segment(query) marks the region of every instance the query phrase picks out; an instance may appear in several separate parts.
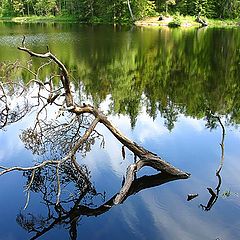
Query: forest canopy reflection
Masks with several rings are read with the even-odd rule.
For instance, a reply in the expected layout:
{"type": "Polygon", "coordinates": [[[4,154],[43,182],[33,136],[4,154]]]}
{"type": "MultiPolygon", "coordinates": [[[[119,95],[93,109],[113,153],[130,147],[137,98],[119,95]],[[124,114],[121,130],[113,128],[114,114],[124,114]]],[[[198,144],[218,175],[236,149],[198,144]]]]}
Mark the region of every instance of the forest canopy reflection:
{"type": "MultiPolygon", "coordinates": [[[[75,88],[81,87],[97,107],[110,96],[109,110],[111,114],[125,114],[130,116],[133,127],[135,124],[139,113],[144,106],[151,117],[155,118],[158,112],[165,118],[167,129],[172,130],[179,114],[199,118],[204,118],[209,110],[218,115],[223,115],[227,117],[229,123],[238,124],[240,120],[239,110],[239,86],[238,82],[240,69],[239,61],[240,35],[236,29],[206,29],[180,31],[176,29],[171,30],[167,29],[133,29],[117,27],[113,29],[103,26],[87,27],[71,26],[71,42],[68,42],[66,51],[62,51],[61,42],[57,44],[51,39],[58,36],[59,31],[67,31],[66,26],[54,24],[37,26],[45,32],[46,28],[51,34],[47,43],[49,47],[65,64],[74,78],[75,88]]],[[[24,71],[21,77],[26,83],[30,77],[28,73],[24,71]]],[[[44,70],[41,74],[47,76],[51,74],[53,67],[44,70]]],[[[3,49],[1,55],[7,59],[10,49],[3,49]]],[[[40,52],[45,51],[46,46],[40,43],[40,52]]],[[[29,35],[28,42],[32,45],[35,40],[29,35]]],[[[39,60],[27,63],[39,65],[39,60]]],[[[20,58],[28,60],[28,56],[24,55],[20,58]]],[[[31,25],[24,25],[27,31],[31,25]]],[[[11,26],[18,29],[18,25],[11,26]]],[[[19,36],[19,43],[22,37],[19,36]]]]}
{"type": "MultiPolygon", "coordinates": [[[[214,31],[208,30],[205,35],[201,30],[195,32],[161,31],[152,36],[152,40],[143,38],[143,47],[131,45],[131,52],[126,46],[121,48],[121,57],[116,61],[112,62],[109,60],[104,67],[100,64],[93,65],[86,61],[83,69],[90,69],[84,72],[92,73],[85,75],[81,74],[84,85],[88,94],[92,96],[95,102],[99,103],[105,99],[109,93],[112,101],[111,108],[111,113],[117,113],[128,114],[131,118],[132,124],[135,124],[138,114],[142,107],[146,105],[146,109],[150,116],[156,117],[158,111],[166,120],[166,125],[170,131],[173,128],[179,114],[181,113],[187,116],[201,118],[205,117],[209,109],[213,112],[217,114],[226,116],[231,123],[240,123],[239,109],[240,105],[238,98],[240,91],[238,82],[239,78],[240,65],[239,52],[239,33],[232,31],[227,41],[223,30],[216,30],[214,31]],[[99,80],[97,76],[101,76],[99,80]]],[[[96,62],[101,59],[88,59],[92,62],[96,62]]],[[[98,57],[101,53],[94,55],[98,57]]]]}

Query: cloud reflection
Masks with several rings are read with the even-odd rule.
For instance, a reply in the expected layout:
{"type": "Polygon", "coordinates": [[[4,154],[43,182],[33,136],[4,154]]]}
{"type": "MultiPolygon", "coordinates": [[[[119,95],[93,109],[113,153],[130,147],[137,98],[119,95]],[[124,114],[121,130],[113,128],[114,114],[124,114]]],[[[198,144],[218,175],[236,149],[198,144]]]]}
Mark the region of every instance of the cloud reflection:
{"type": "Polygon", "coordinates": [[[172,239],[177,240],[179,239],[190,240],[215,239],[221,235],[221,239],[234,239],[230,232],[223,228],[219,221],[214,220],[211,216],[203,215],[199,215],[198,209],[193,209],[187,204],[175,193],[168,190],[158,198],[153,198],[149,192],[144,193],[141,195],[146,207],[151,215],[155,226],[158,230],[160,235],[162,235],[163,239],[172,239]],[[159,203],[155,203],[156,199],[160,202],[164,202],[167,204],[166,209],[159,208],[159,203]]]}

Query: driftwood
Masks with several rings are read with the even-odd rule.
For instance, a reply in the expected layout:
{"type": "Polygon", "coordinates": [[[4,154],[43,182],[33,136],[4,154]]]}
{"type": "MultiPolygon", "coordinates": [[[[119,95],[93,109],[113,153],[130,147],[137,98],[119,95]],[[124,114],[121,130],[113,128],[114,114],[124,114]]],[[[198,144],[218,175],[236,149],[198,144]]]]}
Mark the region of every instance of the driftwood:
{"type": "Polygon", "coordinates": [[[194,194],[196,193],[192,194],[188,194],[187,199],[187,201],[190,201],[194,199],[200,195],[198,194],[194,194]]]}
{"type": "MultiPolygon", "coordinates": [[[[191,175],[175,167],[158,156],[132,141],[125,136],[110,122],[105,114],[91,105],[82,104],[81,106],[74,102],[74,97],[71,91],[71,86],[70,77],[67,69],[63,63],[54,55],[49,50],[45,53],[36,53],[26,47],[24,37],[21,45],[18,49],[29,54],[32,57],[46,59],[57,64],[61,72],[59,76],[61,81],[62,86],[56,90],[53,89],[52,77],[46,84],[38,80],[35,73],[28,69],[27,70],[34,75],[35,79],[31,81],[38,85],[39,85],[39,91],[37,96],[38,100],[38,106],[42,106],[37,114],[35,124],[33,128],[25,132],[22,137],[29,149],[30,149],[34,152],[40,152],[39,147],[42,144],[44,136],[48,141],[47,146],[51,140],[52,136],[49,132],[52,125],[47,126],[44,120],[40,120],[41,113],[45,111],[48,106],[54,104],[62,109],[73,119],[66,125],[71,129],[73,123],[77,122],[77,126],[72,139],[69,143],[70,147],[66,147],[64,142],[61,146],[64,150],[64,154],[58,159],[54,158],[49,160],[42,161],[42,162],[31,167],[15,167],[7,168],[3,166],[0,166],[1,171],[0,175],[13,171],[31,171],[31,182],[30,180],[27,187],[28,191],[34,181],[36,171],[48,165],[55,166],[56,170],[58,190],[57,195],[57,204],[59,204],[61,191],[60,182],[60,174],[61,166],[69,161],[77,168],[76,153],[81,149],[90,141],[93,134],[100,136],[95,129],[98,123],[103,124],[116,138],[123,146],[124,151],[124,147],[129,149],[134,155],[135,162],[129,166],[126,176],[126,180],[120,191],[115,197],[113,201],[114,204],[120,204],[126,197],[128,195],[134,181],[136,173],[144,166],[149,166],[163,173],[178,179],[185,179],[191,175]],[[45,89],[49,94],[48,99],[41,94],[42,89],[45,89]],[[83,127],[81,126],[84,118],[88,124],[83,127]],[[57,101],[63,98],[64,100],[61,106],[57,101]],[[80,135],[80,129],[84,129],[84,133],[80,135]],[[38,142],[34,145],[32,140],[38,142]],[[50,86],[47,89],[46,85],[50,86]]],[[[8,106],[6,104],[6,110],[1,110],[6,114],[4,115],[10,114],[8,106]]],[[[59,125],[54,125],[54,129],[60,129],[59,125]]],[[[4,95],[0,100],[4,101],[5,97],[4,95]]],[[[59,139],[55,137],[56,141],[59,139]]]]}
{"type": "Polygon", "coordinates": [[[189,174],[175,167],[155,154],[129,139],[114,126],[103,112],[93,106],[85,104],[77,104],[74,99],[74,94],[71,88],[71,77],[65,65],[53,54],[47,49],[47,53],[36,53],[26,47],[24,37],[21,45],[18,49],[28,54],[32,57],[46,59],[48,61],[34,71],[27,67],[17,65],[30,73],[34,77],[25,86],[19,83],[17,96],[24,97],[23,105],[12,109],[11,105],[8,101],[8,86],[14,87],[13,82],[0,82],[0,129],[23,118],[29,112],[33,109],[36,111],[36,116],[34,126],[23,131],[20,137],[26,148],[30,150],[35,154],[42,156],[46,153],[50,153],[50,157],[39,162],[33,166],[27,167],[13,166],[15,167],[8,167],[0,166],[0,176],[13,171],[22,171],[27,178],[26,188],[27,198],[24,210],[28,205],[30,197],[30,192],[41,192],[48,208],[48,210],[53,209],[57,216],[49,219],[50,213],[46,221],[39,220],[39,226],[35,217],[28,219],[21,214],[17,218],[18,223],[26,230],[36,234],[30,239],[36,239],[48,232],[55,226],[61,224],[70,225],[69,232],[71,239],[77,239],[77,224],[81,216],[98,216],[108,211],[117,204],[121,204],[130,196],[144,189],[160,185],[173,180],[189,178],[189,174]],[[79,152],[83,154],[90,150],[96,139],[102,139],[102,143],[104,144],[103,136],[95,129],[98,124],[103,124],[110,132],[122,145],[122,149],[121,153],[124,160],[126,156],[125,148],[132,152],[134,156],[133,163],[129,165],[126,171],[125,181],[118,193],[117,193],[98,207],[94,207],[90,204],[82,203],[84,199],[87,195],[95,196],[99,194],[95,190],[90,180],[89,172],[86,167],[81,166],[77,160],[76,155],[79,152]],[[52,63],[56,64],[61,74],[53,74],[44,82],[39,80],[39,73],[42,68],[52,63]],[[76,196],[71,200],[63,201],[64,195],[62,189],[66,186],[64,182],[73,184],[76,188],[76,196]],[[155,169],[161,172],[151,176],[145,176],[138,178],[136,173],[145,166],[155,169]],[[66,115],[67,120],[59,119],[55,117],[48,122],[48,109],[54,107],[50,105],[54,105],[58,109],[59,115],[66,115]],[[26,92],[28,87],[33,85],[37,88],[37,93],[34,92],[36,101],[35,105],[30,106],[26,92]],[[61,86],[55,87],[52,80],[57,77],[60,80],[61,86]],[[74,204],[70,209],[64,208],[66,202],[74,204]],[[44,185],[44,181],[52,184],[46,184],[46,186],[54,186],[48,189],[44,185]],[[49,175],[50,172],[53,176],[49,175]]]}
{"type": "Polygon", "coordinates": [[[204,27],[208,26],[208,24],[205,20],[200,17],[200,13],[199,13],[195,20],[196,22],[200,23],[202,27],[204,27]]]}

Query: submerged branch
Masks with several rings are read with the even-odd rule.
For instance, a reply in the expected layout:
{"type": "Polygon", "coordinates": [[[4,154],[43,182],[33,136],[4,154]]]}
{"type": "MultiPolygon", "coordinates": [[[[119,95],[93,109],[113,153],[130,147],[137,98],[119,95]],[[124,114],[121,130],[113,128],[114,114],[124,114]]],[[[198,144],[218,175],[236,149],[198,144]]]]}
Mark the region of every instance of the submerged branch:
{"type": "MultiPolygon", "coordinates": [[[[137,193],[144,189],[147,189],[152,187],[159,186],[168,182],[180,179],[179,177],[170,175],[165,173],[159,173],[154,175],[148,176],[144,176],[133,180],[131,186],[124,197],[120,200],[122,201],[117,203],[120,204],[124,202],[128,197],[137,193]]],[[[100,206],[96,208],[91,208],[86,206],[80,205],[77,209],[77,213],[81,216],[98,216],[108,211],[114,206],[116,205],[116,200],[118,197],[118,193],[111,198],[100,206]]]]}
{"type": "Polygon", "coordinates": [[[0,172],[0,176],[5,174],[9,172],[16,171],[29,171],[33,170],[32,171],[37,169],[45,167],[47,165],[57,165],[59,162],[59,160],[47,160],[43,162],[34,166],[28,167],[22,167],[18,166],[7,168],[3,166],[0,166],[0,169],[4,169],[0,172]]]}
{"type": "Polygon", "coordinates": [[[166,174],[167,177],[167,175],[176,177],[176,179],[185,179],[189,177],[189,175],[184,173],[184,174],[179,173],[175,174],[171,174],[168,172],[163,170],[163,165],[162,161],[159,161],[159,159],[154,159],[156,160],[150,159],[140,159],[140,160],[133,164],[129,165],[128,170],[127,168],[126,178],[125,182],[120,191],[116,196],[114,200],[114,204],[119,204],[123,202],[123,201],[129,193],[130,189],[132,186],[136,177],[136,173],[142,168],[145,166],[149,166],[153,168],[166,174]]]}
{"type": "Polygon", "coordinates": [[[221,147],[221,158],[219,166],[216,172],[216,175],[219,176],[223,166],[224,162],[224,145],[225,137],[226,133],[225,128],[220,118],[221,117],[217,117],[217,119],[222,129],[222,137],[220,145],[221,147]]]}
{"type": "Polygon", "coordinates": [[[216,170],[216,174],[218,181],[218,183],[215,189],[215,191],[210,187],[207,188],[207,189],[210,194],[211,195],[209,200],[208,201],[207,205],[200,204],[203,210],[207,211],[211,210],[211,209],[218,199],[220,191],[220,188],[222,183],[222,179],[220,174],[223,167],[224,161],[224,145],[225,137],[226,133],[225,128],[222,122],[220,117],[212,115],[212,117],[216,119],[219,123],[221,127],[222,133],[220,145],[221,147],[221,154],[220,163],[218,169],[216,170]]]}

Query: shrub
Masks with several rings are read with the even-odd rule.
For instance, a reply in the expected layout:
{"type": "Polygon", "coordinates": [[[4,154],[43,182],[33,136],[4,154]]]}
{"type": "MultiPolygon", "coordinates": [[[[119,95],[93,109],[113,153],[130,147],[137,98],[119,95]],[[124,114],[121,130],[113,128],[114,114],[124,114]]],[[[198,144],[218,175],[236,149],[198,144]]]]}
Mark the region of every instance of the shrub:
{"type": "Polygon", "coordinates": [[[181,21],[179,15],[176,15],[174,16],[172,21],[168,23],[168,27],[174,28],[182,26],[181,25],[181,21]]]}

